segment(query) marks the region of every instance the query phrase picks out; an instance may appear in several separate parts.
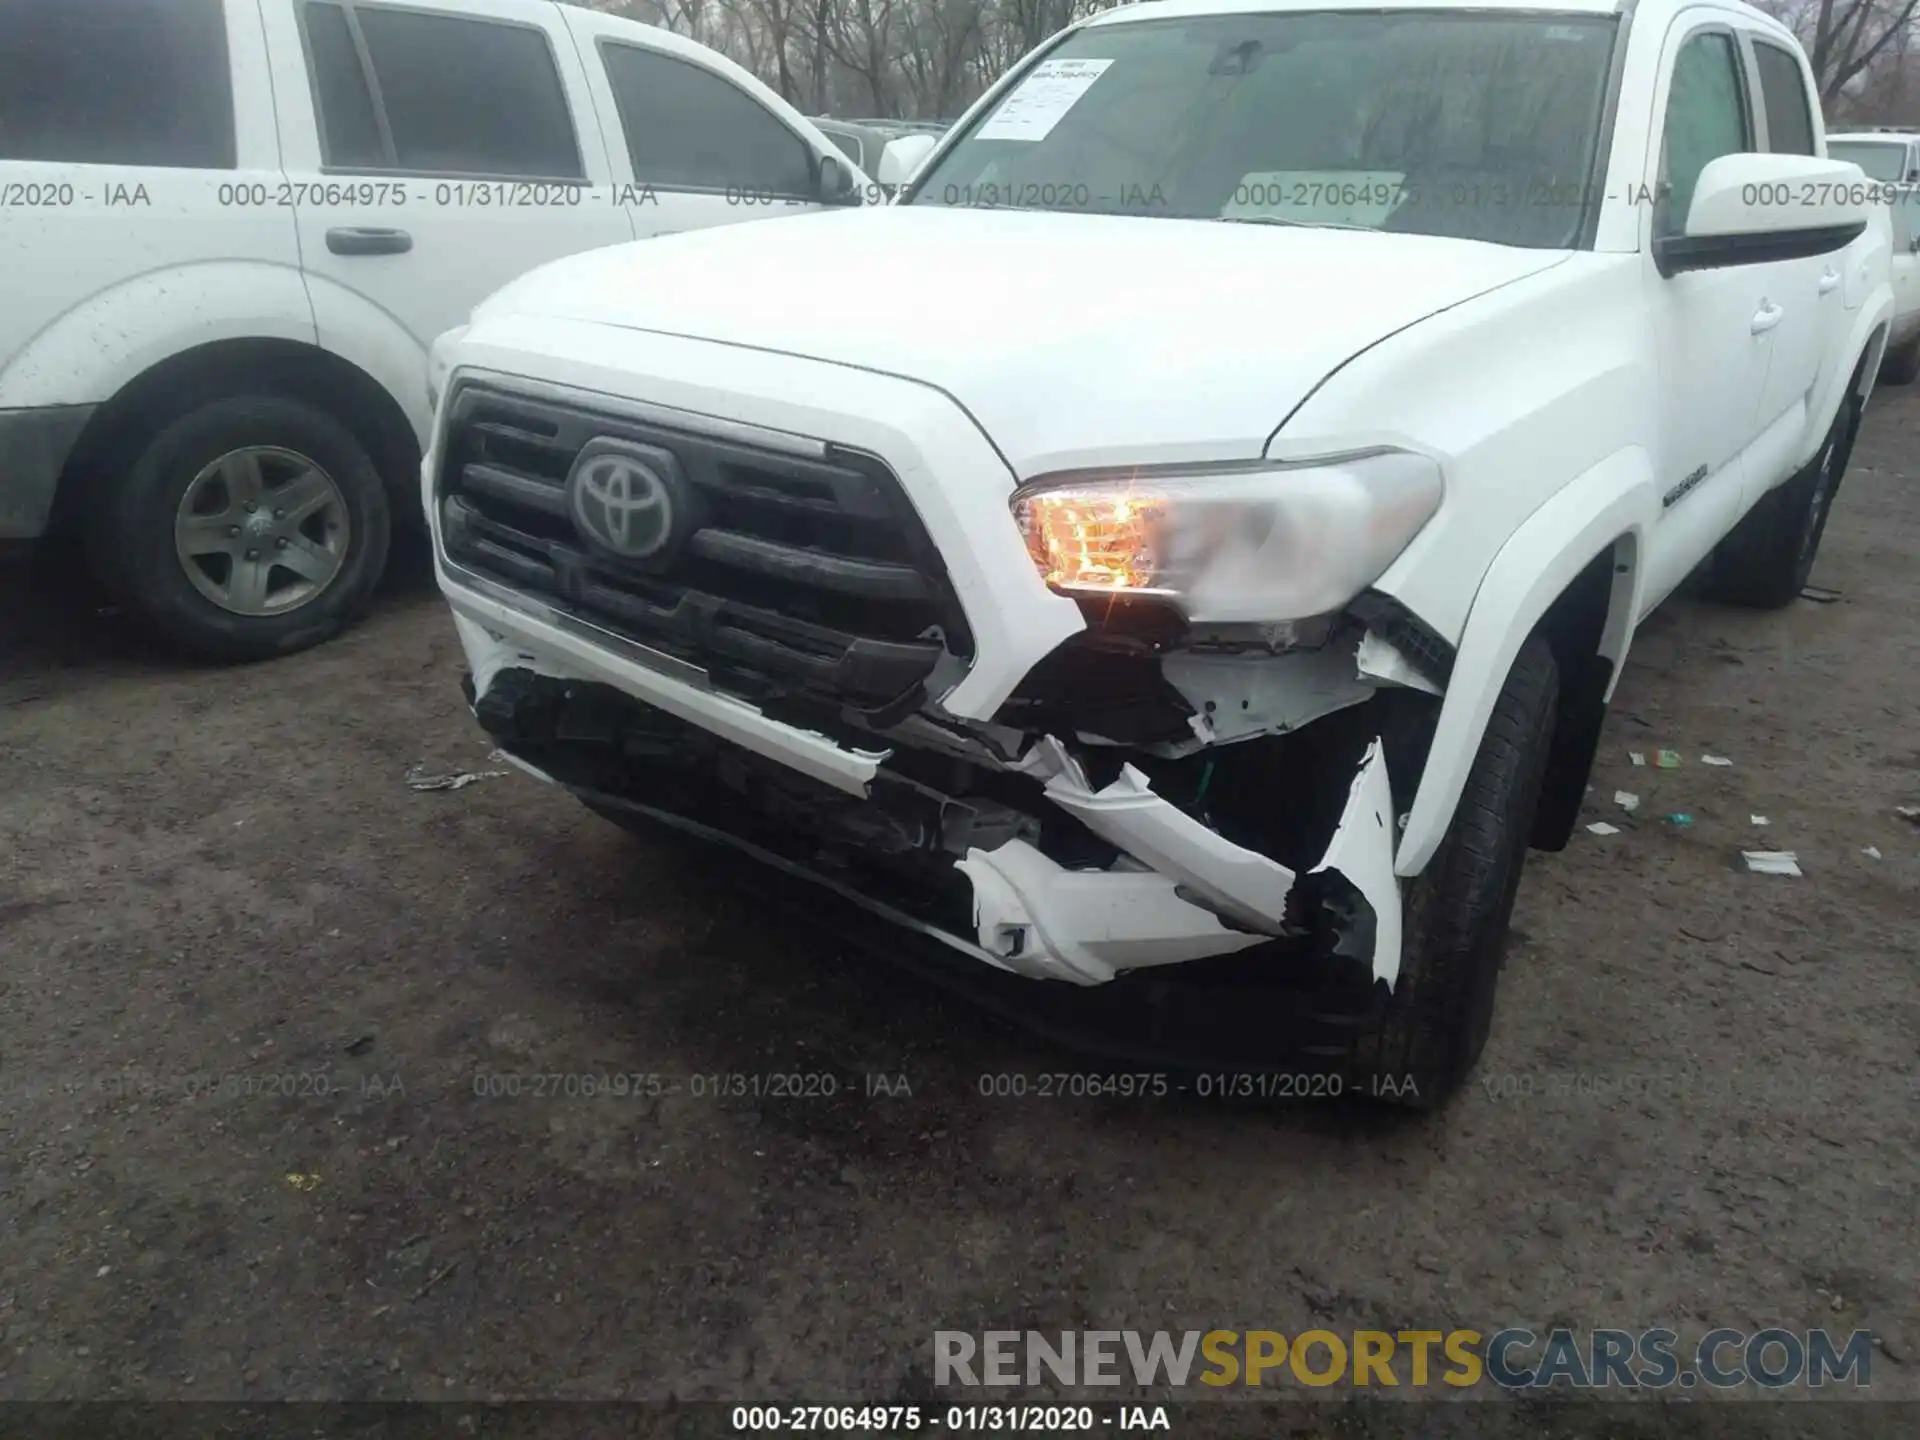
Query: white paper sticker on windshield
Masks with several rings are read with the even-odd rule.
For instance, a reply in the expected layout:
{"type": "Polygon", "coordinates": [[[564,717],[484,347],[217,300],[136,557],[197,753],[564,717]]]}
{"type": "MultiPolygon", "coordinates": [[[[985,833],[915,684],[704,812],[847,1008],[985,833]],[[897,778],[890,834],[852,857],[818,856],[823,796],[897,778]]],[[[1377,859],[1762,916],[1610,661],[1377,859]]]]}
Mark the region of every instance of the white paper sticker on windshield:
{"type": "Polygon", "coordinates": [[[1002,103],[977,133],[977,139],[990,140],[1038,141],[1044,138],[1112,63],[1110,59],[1044,60],[1002,103]]]}

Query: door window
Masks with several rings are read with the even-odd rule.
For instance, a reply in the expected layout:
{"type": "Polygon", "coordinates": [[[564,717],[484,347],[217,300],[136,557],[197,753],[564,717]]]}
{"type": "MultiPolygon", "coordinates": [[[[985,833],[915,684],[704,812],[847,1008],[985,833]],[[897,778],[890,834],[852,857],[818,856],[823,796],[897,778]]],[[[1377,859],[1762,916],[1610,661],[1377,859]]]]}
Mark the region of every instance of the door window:
{"type": "Polygon", "coordinates": [[[304,17],[327,168],[439,175],[553,179],[584,179],[584,171],[565,92],[545,33],[530,26],[329,0],[307,0],[304,17]]]}
{"type": "Polygon", "coordinates": [[[814,156],[804,141],[759,101],[727,79],[689,61],[631,45],[603,43],[607,76],[617,103],[636,183],[677,189],[737,191],[795,199],[814,199],[814,156]]]}
{"type": "Polygon", "coordinates": [[[1806,86],[1798,59],[1777,45],[1756,41],[1754,45],[1771,152],[1811,156],[1815,154],[1814,133],[1806,86]]]}
{"type": "Polygon", "coordinates": [[[1655,209],[1655,235],[1681,234],[1701,171],[1715,158],[1753,149],[1738,52],[1731,33],[1715,31],[1698,34],[1685,41],[1676,58],[1668,99],[1662,146],[1663,188],[1655,209]]]}
{"type": "Polygon", "coordinates": [[[230,170],[236,166],[235,124],[222,0],[8,0],[0,6],[0,159],[230,170]]]}

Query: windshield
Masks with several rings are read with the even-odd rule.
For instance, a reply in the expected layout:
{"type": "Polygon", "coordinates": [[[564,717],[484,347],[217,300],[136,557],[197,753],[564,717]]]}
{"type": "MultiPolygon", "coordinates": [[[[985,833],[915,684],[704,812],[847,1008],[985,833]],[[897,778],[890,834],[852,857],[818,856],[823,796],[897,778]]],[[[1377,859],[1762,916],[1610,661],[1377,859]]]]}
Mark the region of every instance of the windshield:
{"type": "Polygon", "coordinates": [[[1560,248],[1574,244],[1586,206],[1616,27],[1612,16],[1427,12],[1294,12],[1115,23],[1078,30],[1052,49],[918,181],[904,202],[1355,227],[1477,239],[1518,246],[1560,248]]]}
{"type": "Polygon", "coordinates": [[[1903,173],[1907,150],[1905,142],[1835,141],[1828,144],[1829,157],[1860,166],[1870,180],[1900,182],[1907,178],[1903,173]]]}

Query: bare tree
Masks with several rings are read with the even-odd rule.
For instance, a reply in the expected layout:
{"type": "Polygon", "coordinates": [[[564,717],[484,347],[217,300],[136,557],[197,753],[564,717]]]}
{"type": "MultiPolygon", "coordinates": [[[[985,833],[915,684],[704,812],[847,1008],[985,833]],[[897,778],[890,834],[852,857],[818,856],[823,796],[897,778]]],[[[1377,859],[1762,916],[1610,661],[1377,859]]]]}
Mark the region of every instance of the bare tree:
{"type": "Polygon", "coordinates": [[[1806,47],[1824,105],[1831,109],[1859,88],[1868,71],[1891,53],[1904,48],[1915,23],[1920,0],[1761,0],[1761,6],[1792,28],[1806,47]]]}
{"type": "Polygon", "coordinates": [[[894,113],[890,75],[899,68],[899,44],[902,28],[902,0],[846,0],[830,44],[835,57],[860,81],[871,97],[871,115],[886,116],[894,113]]]}
{"type": "MultiPolygon", "coordinates": [[[[948,118],[960,112],[1031,49],[1075,21],[1123,0],[572,0],[592,9],[659,25],[721,50],[760,77],[789,101],[815,114],[854,113],[948,118]]],[[[1920,5],[1920,0],[1853,0],[1857,3],[1920,5]]]]}

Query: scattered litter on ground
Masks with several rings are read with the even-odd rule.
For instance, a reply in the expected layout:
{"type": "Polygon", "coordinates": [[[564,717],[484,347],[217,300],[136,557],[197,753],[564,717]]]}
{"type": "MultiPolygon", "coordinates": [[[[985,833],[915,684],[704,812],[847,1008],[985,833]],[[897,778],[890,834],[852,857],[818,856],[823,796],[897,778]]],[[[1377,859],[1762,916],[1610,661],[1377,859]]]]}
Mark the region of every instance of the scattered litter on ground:
{"type": "Polygon", "coordinates": [[[1624,809],[1630,812],[1636,809],[1639,803],[1639,797],[1631,792],[1621,791],[1616,791],[1613,797],[1615,802],[1624,809]]]}
{"type": "Polygon", "coordinates": [[[1586,827],[1589,832],[1598,835],[1612,835],[1620,833],[1619,828],[1605,822],[1593,822],[1586,827]]]}
{"type": "Polygon", "coordinates": [[[1658,768],[1667,769],[1678,769],[1682,763],[1682,758],[1679,752],[1673,750],[1663,749],[1658,751],[1656,758],[1656,764],[1658,768]]]}
{"type": "Polygon", "coordinates": [[[292,1188],[302,1191],[310,1191],[317,1187],[321,1181],[320,1175],[316,1173],[289,1172],[284,1177],[286,1181],[292,1188]]]}
{"type": "Polygon", "coordinates": [[[1678,828],[1690,828],[1694,823],[1694,817],[1689,812],[1670,812],[1662,817],[1665,821],[1678,828]]]}
{"type": "Polygon", "coordinates": [[[1798,876],[1802,875],[1795,852],[1743,852],[1743,858],[1749,871],[1754,873],[1798,876]]]}
{"type": "Polygon", "coordinates": [[[1863,848],[1862,853],[1870,858],[1878,860],[1882,858],[1881,852],[1874,846],[1870,845],[1863,848]]]}
{"type": "Polygon", "coordinates": [[[409,1298],[417,1301],[442,1280],[457,1268],[460,1262],[456,1259],[437,1269],[409,1298]]]}
{"type": "Polygon", "coordinates": [[[1708,754],[1702,754],[1701,763],[1711,766],[1722,767],[1732,766],[1733,762],[1730,758],[1708,754]]]}
{"type": "Polygon", "coordinates": [[[1842,592],[1822,587],[1806,586],[1800,592],[1801,597],[1822,604],[1833,603],[1842,598],[1842,592]]]}
{"type": "Polygon", "coordinates": [[[1920,806],[1897,806],[1894,811],[1899,817],[1920,826],[1920,806]]]}
{"type": "Polygon", "coordinates": [[[1629,756],[1631,764],[1636,767],[1644,767],[1646,763],[1644,752],[1630,751],[1629,756]]]}
{"type": "Polygon", "coordinates": [[[420,773],[420,767],[416,766],[406,777],[406,783],[410,789],[421,792],[447,790],[459,790],[482,779],[506,776],[506,770],[491,770],[475,772],[460,772],[441,775],[424,775],[420,773]]]}

